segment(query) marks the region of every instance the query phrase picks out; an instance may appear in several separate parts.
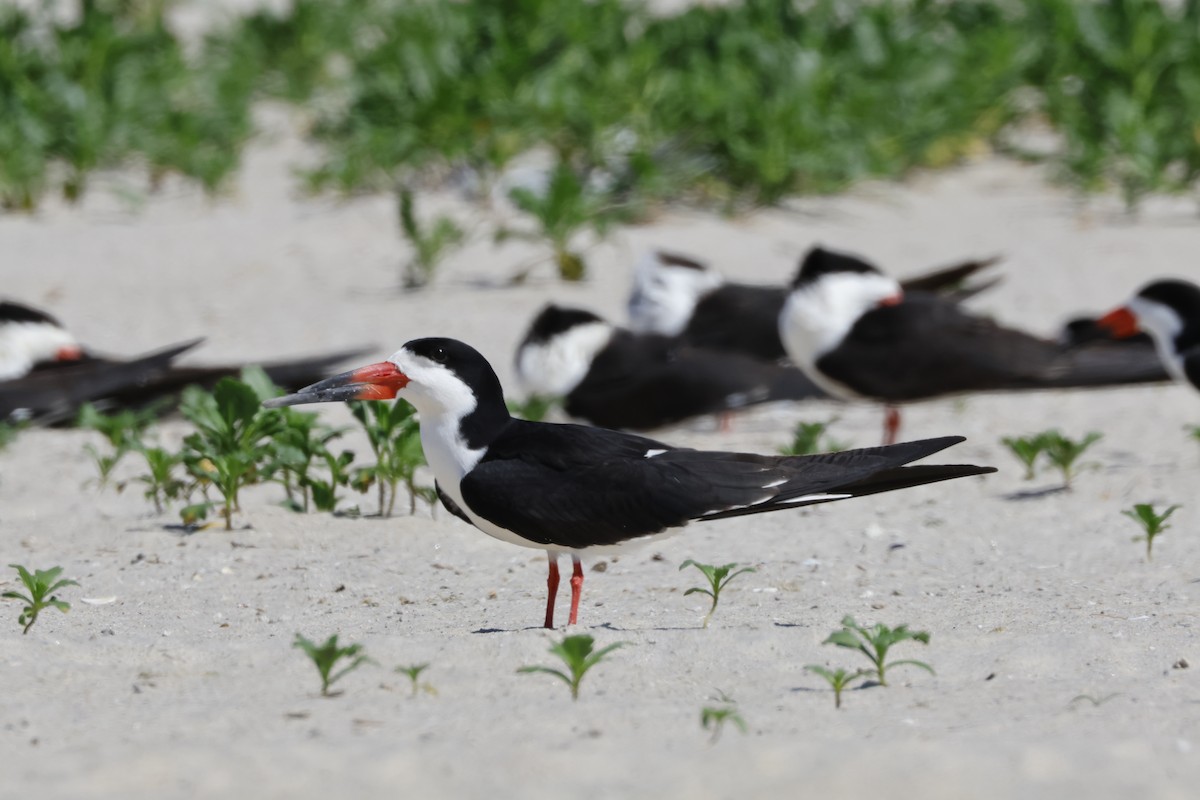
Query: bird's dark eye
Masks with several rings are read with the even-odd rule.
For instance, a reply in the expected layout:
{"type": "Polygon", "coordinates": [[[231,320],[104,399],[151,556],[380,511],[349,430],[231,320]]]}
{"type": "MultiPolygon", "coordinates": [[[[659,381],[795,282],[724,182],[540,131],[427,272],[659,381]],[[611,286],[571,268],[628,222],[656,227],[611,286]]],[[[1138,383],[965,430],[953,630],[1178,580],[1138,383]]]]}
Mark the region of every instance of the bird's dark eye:
{"type": "Polygon", "coordinates": [[[447,355],[446,350],[442,347],[435,347],[431,354],[431,358],[438,363],[445,364],[447,360],[447,355]]]}

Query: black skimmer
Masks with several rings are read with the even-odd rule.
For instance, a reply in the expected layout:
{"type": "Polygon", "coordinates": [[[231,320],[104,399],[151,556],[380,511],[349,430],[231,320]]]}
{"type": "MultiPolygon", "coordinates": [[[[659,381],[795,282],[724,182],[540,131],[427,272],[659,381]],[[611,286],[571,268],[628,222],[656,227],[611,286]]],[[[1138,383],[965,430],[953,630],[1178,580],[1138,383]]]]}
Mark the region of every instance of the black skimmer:
{"type": "MultiPolygon", "coordinates": [[[[212,386],[222,377],[239,374],[244,365],[180,366],[173,364],[175,359],[204,341],[196,339],[128,360],[106,357],[87,351],[65,327],[47,313],[15,302],[0,302],[0,418],[34,419],[42,425],[73,421],[81,405],[91,401],[107,408],[144,407],[161,398],[172,398],[188,385],[212,386]]],[[[334,366],[361,355],[366,349],[357,349],[309,358],[263,364],[263,368],[272,381],[288,390],[299,388],[330,374],[334,366]]]]}
{"type": "Polygon", "coordinates": [[[501,541],[547,551],[549,572],[545,627],[553,627],[559,554],[570,554],[573,564],[570,624],[576,624],[583,577],[580,555],[592,552],[612,552],[637,541],[670,533],[689,522],[786,509],[993,472],[994,468],[969,465],[905,465],[962,441],[962,437],[949,437],[825,455],[788,457],[683,449],[632,434],[578,425],[532,422],[510,417],[496,373],[480,353],[460,341],[441,337],[411,340],[387,360],[338,375],[293,394],[267,401],[269,407],[332,401],[402,398],[417,408],[423,452],[435,476],[439,496],[450,512],[501,541]]]}
{"type": "MultiPolygon", "coordinates": [[[[675,336],[694,346],[738,352],[771,361],[784,359],[787,351],[780,339],[777,321],[789,294],[787,286],[765,286],[729,282],[703,264],[687,257],[662,251],[645,254],[635,267],[634,285],[628,304],[631,330],[675,336]]],[[[993,285],[995,280],[966,287],[963,283],[979,271],[995,263],[997,258],[976,261],[968,261],[902,282],[905,291],[946,293],[957,301],[962,301],[993,285]]],[[[805,259],[819,258],[844,261],[851,264],[866,264],[856,257],[816,247],[809,251],[805,259]]]]}
{"type": "Polygon", "coordinates": [[[1119,338],[1133,336],[1140,331],[1147,333],[1152,338],[1162,363],[1174,379],[1189,383],[1200,391],[1200,286],[1184,280],[1160,280],[1147,285],[1121,307],[1102,317],[1097,324],[1119,338]]]}
{"type": "Polygon", "coordinates": [[[801,266],[779,320],[780,335],[792,360],[829,393],[847,399],[872,399],[887,404],[884,443],[894,441],[899,429],[899,403],[969,392],[1094,387],[1163,380],[1161,367],[1139,349],[1100,345],[1071,347],[998,325],[990,320],[966,313],[955,301],[925,292],[905,293],[900,283],[862,261],[825,258],[814,252],[801,266]]]}
{"type": "Polygon", "coordinates": [[[550,305],[538,314],[516,352],[516,372],[527,393],[564,399],[564,410],[571,416],[607,428],[645,430],[676,423],[698,415],[721,413],[761,402],[827,397],[804,373],[792,366],[763,361],[738,353],[692,347],[675,338],[657,334],[638,334],[618,327],[587,311],[550,305]]]}

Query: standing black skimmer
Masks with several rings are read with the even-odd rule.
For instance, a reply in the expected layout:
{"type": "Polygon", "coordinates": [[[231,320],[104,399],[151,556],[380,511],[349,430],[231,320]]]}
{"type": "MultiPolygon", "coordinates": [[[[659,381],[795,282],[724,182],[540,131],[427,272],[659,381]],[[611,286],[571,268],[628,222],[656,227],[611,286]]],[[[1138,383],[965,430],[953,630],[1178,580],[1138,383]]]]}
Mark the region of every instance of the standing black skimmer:
{"type": "MultiPolygon", "coordinates": [[[[245,365],[175,366],[172,361],[204,341],[196,339],[131,359],[118,359],[96,355],[80,345],[73,334],[47,313],[13,302],[0,302],[0,421],[13,417],[35,420],[44,425],[72,421],[83,404],[91,402],[110,408],[147,406],[162,398],[172,398],[188,385],[213,386],[221,377],[237,375],[245,365]]],[[[364,353],[363,348],[314,357],[266,364],[262,367],[273,382],[291,391],[330,374],[332,367],[364,353]]]]}
{"type": "MultiPolygon", "coordinates": [[[[665,334],[695,346],[742,353],[770,361],[783,359],[787,353],[780,339],[777,321],[789,294],[788,287],[755,285],[728,282],[719,274],[699,262],[678,254],[656,251],[643,256],[635,267],[634,284],[628,304],[631,328],[635,331],[665,334]]],[[[957,301],[962,301],[993,285],[995,280],[964,288],[964,282],[979,271],[995,263],[998,258],[965,262],[905,281],[901,286],[907,291],[947,293],[957,301]]],[[[804,260],[817,258],[866,265],[856,257],[816,247],[809,251],[804,260]]]]}
{"type": "Polygon", "coordinates": [[[827,397],[804,373],[794,367],[759,360],[743,354],[692,347],[675,338],[656,334],[640,334],[616,327],[591,312],[549,305],[537,315],[516,353],[515,368],[522,385],[530,394],[564,399],[564,410],[571,416],[605,428],[645,430],[676,423],[695,416],[726,412],[761,402],[827,397]]]}
{"type": "Polygon", "coordinates": [[[1200,391],[1200,286],[1184,280],[1160,280],[1147,285],[1124,305],[1101,318],[1096,324],[1119,337],[1133,336],[1142,331],[1149,334],[1155,345],[1163,365],[1175,380],[1189,383],[1200,391]]]}
{"type": "Polygon", "coordinates": [[[797,507],[992,472],[994,468],[969,465],[904,465],[962,441],[958,436],[825,455],[786,457],[683,449],[631,434],[579,425],[533,422],[512,418],[506,408],[501,384],[485,357],[469,346],[453,339],[427,338],[410,341],[385,361],[348,372],[265,404],[271,407],[331,401],[402,398],[417,408],[424,454],[435,475],[439,497],[450,512],[499,540],[547,551],[549,572],[545,627],[552,627],[559,573],[557,556],[570,553],[573,564],[570,624],[576,623],[583,578],[581,554],[616,551],[633,542],[663,535],[694,520],[710,520],[797,507]]]}
{"type": "Polygon", "coordinates": [[[793,361],[829,393],[848,399],[873,399],[887,404],[884,443],[895,441],[901,419],[895,404],[953,394],[986,391],[1092,387],[1158,381],[1165,377],[1161,367],[1142,350],[1108,345],[1070,347],[1008,328],[965,312],[956,302],[926,292],[905,294],[900,283],[863,262],[809,256],[798,272],[779,320],[780,334],[793,361]]]}

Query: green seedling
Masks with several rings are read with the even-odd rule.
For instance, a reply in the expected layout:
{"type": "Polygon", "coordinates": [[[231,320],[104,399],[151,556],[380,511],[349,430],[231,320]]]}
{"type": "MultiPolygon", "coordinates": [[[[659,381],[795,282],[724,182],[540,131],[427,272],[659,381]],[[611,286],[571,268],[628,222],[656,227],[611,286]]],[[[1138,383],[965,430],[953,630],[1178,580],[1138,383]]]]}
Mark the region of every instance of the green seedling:
{"type": "Polygon", "coordinates": [[[344,433],[320,424],[316,414],[285,408],[281,410],[282,426],[272,437],[267,447],[269,454],[265,471],[284,487],[287,505],[297,511],[309,512],[311,503],[318,511],[334,511],[337,503],[337,489],[349,484],[351,477],[347,469],[354,456],[352,452],[346,450],[336,454],[329,449],[329,444],[344,433]],[[316,467],[324,464],[329,479],[317,475],[316,467]]]}
{"type": "Polygon", "coordinates": [[[1037,460],[1045,448],[1045,443],[1042,435],[1028,437],[1005,437],[1000,440],[1023,465],[1025,469],[1024,480],[1031,480],[1035,477],[1037,460]]]}
{"type": "Polygon", "coordinates": [[[418,487],[415,483],[416,470],[426,463],[420,441],[420,428],[412,406],[400,399],[391,404],[375,401],[356,401],[348,404],[352,414],[364,428],[376,460],[375,465],[357,469],[351,479],[351,485],[360,492],[366,493],[373,484],[378,488],[379,516],[390,517],[393,513],[399,484],[403,483],[410,493],[410,514],[415,513],[417,497],[423,497],[427,500],[434,496],[432,488],[418,487]]]}
{"type": "Polygon", "coordinates": [[[836,422],[836,418],[825,422],[799,422],[794,431],[792,443],[778,450],[783,455],[793,456],[800,455],[808,455],[821,452],[838,452],[846,448],[846,444],[826,436],[829,426],[836,422]]]}
{"type": "Polygon", "coordinates": [[[1090,432],[1081,440],[1076,441],[1065,436],[1055,429],[1042,434],[1044,452],[1052,464],[1059,469],[1063,477],[1064,487],[1070,488],[1076,461],[1091,445],[1102,438],[1102,434],[1095,432],[1090,432]]]}
{"type": "Polygon", "coordinates": [[[8,564],[17,571],[21,580],[29,594],[25,595],[15,591],[4,592],[0,597],[20,600],[26,604],[17,620],[23,627],[22,633],[26,634],[36,621],[41,610],[48,607],[53,607],[64,613],[70,610],[70,605],[64,601],[58,600],[56,592],[68,586],[79,586],[78,582],[66,579],[58,580],[63,568],[58,566],[47,570],[36,570],[31,574],[24,566],[16,564],[8,564]]]}
{"type": "Polygon", "coordinates": [[[712,616],[716,609],[722,589],[738,576],[744,573],[752,573],[756,571],[753,567],[745,567],[738,569],[738,563],[730,563],[718,567],[700,563],[689,558],[679,566],[680,571],[690,566],[697,568],[706,578],[709,584],[709,588],[695,587],[689,589],[684,593],[685,597],[694,593],[704,594],[711,598],[711,606],[703,621],[703,627],[707,628],[712,616]]]}
{"type": "Polygon", "coordinates": [[[906,623],[893,629],[879,623],[868,628],[858,624],[851,615],[846,615],[842,621],[843,628],[830,634],[823,644],[832,644],[860,652],[866,656],[874,667],[862,673],[868,676],[874,676],[881,686],[887,686],[886,671],[893,667],[907,665],[915,666],[934,674],[934,670],[926,663],[914,660],[887,661],[887,656],[891,647],[906,640],[912,640],[925,644],[929,643],[930,633],[922,631],[910,631],[906,623]]]}
{"type": "Polygon", "coordinates": [[[1195,439],[1198,442],[1200,442],[1200,426],[1188,428],[1191,438],[1195,439]]]}
{"type": "Polygon", "coordinates": [[[719,739],[725,724],[730,723],[744,734],[747,730],[746,722],[737,710],[736,701],[729,697],[722,690],[717,690],[717,697],[709,698],[718,701],[719,705],[702,707],[700,718],[702,730],[711,731],[710,743],[715,744],[719,739]]]}
{"type": "Polygon", "coordinates": [[[357,643],[340,648],[337,634],[332,635],[323,644],[318,645],[297,633],[292,647],[301,648],[314,664],[320,676],[322,696],[334,696],[330,691],[330,687],[344,676],[365,664],[374,662],[362,652],[363,646],[357,643]],[[335,672],[334,667],[343,659],[349,659],[349,663],[335,672]]]}
{"type": "Polygon", "coordinates": [[[1133,541],[1146,541],[1146,557],[1148,561],[1152,559],[1152,549],[1155,538],[1170,527],[1165,521],[1182,506],[1176,505],[1171,505],[1160,514],[1155,511],[1152,504],[1139,503],[1121,513],[1133,520],[1142,526],[1144,533],[1133,538],[1133,541]]]}
{"type": "Polygon", "coordinates": [[[593,652],[594,638],[588,634],[566,636],[561,642],[553,644],[549,651],[560,658],[567,668],[566,672],[555,668],[542,666],[523,666],[516,671],[520,674],[539,673],[548,674],[559,678],[569,686],[573,701],[578,699],[580,683],[587,672],[613,651],[627,644],[626,642],[617,642],[593,652]]]}
{"type": "Polygon", "coordinates": [[[870,673],[860,669],[852,673],[843,668],[832,670],[820,665],[810,664],[803,668],[820,676],[829,683],[834,693],[835,703],[835,708],[840,709],[842,692],[853,681],[870,673]]]}
{"type": "Polygon", "coordinates": [[[145,460],[148,471],[137,479],[146,485],[145,497],[153,502],[157,513],[161,514],[167,504],[180,498],[186,490],[187,483],[175,475],[175,469],[183,463],[183,456],[179,453],[173,453],[161,447],[141,447],[139,451],[145,460]]]}
{"type": "Polygon", "coordinates": [[[223,514],[226,530],[232,530],[232,514],[237,509],[240,490],[262,479],[270,453],[269,440],[283,428],[283,417],[278,409],[263,409],[260,402],[271,395],[256,386],[266,381],[260,370],[247,370],[242,381],[229,378],[222,378],[210,393],[197,387],[189,387],[184,391],[180,410],[185,419],[192,423],[196,430],[184,439],[183,462],[188,473],[199,483],[213,485],[223,497],[223,514]]]}
{"type": "Polygon", "coordinates": [[[2,451],[15,441],[16,437],[23,427],[22,423],[13,423],[0,421],[0,451],[2,451]]]}
{"type": "MultiPolygon", "coordinates": [[[[411,696],[416,696],[419,690],[422,686],[419,682],[419,676],[430,667],[430,663],[421,663],[408,666],[397,666],[394,671],[397,673],[406,675],[409,679],[411,683],[411,696]]],[[[434,693],[433,687],[426,682],[423,687],[429,693],[434,693]]]]}
{"type": "Polygon", "coordinates": [[[616,219],[615,208],[607,198],[588,187],[586,179],[565,163],[559,163],[551,174],[547,186],[542,193],[521,187],[512,189],[508,195],[518,209],[532,217],[538,226],[538,233],[501,228],[496,235],[497,242],[512,238],[532,240],[540,238],[548,242],[560,279],[567,281],[582,281],[586,276],[586,263],[582,254],[574,245],[574,239],[588,226],[601,238],[616,219]]]}
{"type": "Polygon", "coordinates": [[[417,220],[413,192],[407,188],[399,188],[396,193],[400,228],[404,238],[414,250],[404,269],[404,287],[409,288],[419,288],[428,284],[440,262],[455,248],[463,243],[465,235],[462,229],[450,218],[443,216],[436,218],[428,229],[417,220]]]}
{"type": "Polygon", "coordinates": [[[111,448],[111,452],[103,453],[91,444],[85,445],[85,449],[92,458],[99,472],[99,484],[102,489],[108,486],[116,466],[130,453],[143,448],[142,439],[149,426],[157,417],[158,407],[136,410],[126,410],[113,414],[102,414],[90,403],[84,405],[77,416],[76,423],[79,427],[101,433],[111,448]]]}

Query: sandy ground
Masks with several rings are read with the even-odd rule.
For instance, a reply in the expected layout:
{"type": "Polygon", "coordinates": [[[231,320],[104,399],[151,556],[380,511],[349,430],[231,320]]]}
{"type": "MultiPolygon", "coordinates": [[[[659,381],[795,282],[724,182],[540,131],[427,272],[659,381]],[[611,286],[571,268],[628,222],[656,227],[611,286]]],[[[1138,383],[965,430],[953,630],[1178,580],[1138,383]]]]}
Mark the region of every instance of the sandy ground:
{"type": "MultiPolygon", "coordinates": [[[[1200,423],[1198,396],[1178,386],[1123,390],[978,397],[917,405],[907,414],[905,436],[967,435],[950,460],[999,465],[998,475],[815,508],[691,527],[677,537],[589,568],[580,630],[625,646],[587,676],[577,704],[552,678],[514,674],[521,665],[551,663],[540,621],[545,575],[542,554],[493,541],[441,512],[384,521],[286,513],[273,487],[251,492],[235,532],[178,533],[131,488],[121,494],[96,490],[82,431],[28,431],[0,456],[0,554],[4,563],[62,567],[83,586],[65,591],[71,613],[47,612],[27,636],[19,635],[16,602],[0,604],[0,747],[5,797],[81,798],[270,797],[654,797],[1193,798],[1200,781],[1200,585],[1200,447],[1181,430],[1200,423]],[[842,711],[805,663],[858,666],[853,654],[820,645],[844,614],[931,631],[931,645],[901,644],[895,656],[925,659],[938,674],[898,669],[890,687],[848,691],[842,711]],[[1014,493],[1055,486],[1052,474],[1028,483],[997,439],[1051,428],[1104,432],[1074,490],[1015,500],[1014,493]],[[378,663],[346,677],[335,699],[318,697],[315,671],[291,643],[295,632],[362,643],[378,663]],[[696,579],[676,569],[684,558],[755,565],[729,588],[709,630],[699,628],[705,604],[682,594],[696,579]],[[1120,510],[1138,502],[1184,503],[1149,563],[1120,510]],[[718,689],[735,698],[749,732],[728,729],[714,745],[698,720],[718,689]],[[395,665],[431,662],[425,678],[437,691],[412,697],[395,665]]],[[[4,294],[50,308],[97,350],[130,354],[201,334],[209,338],[197,361],[278,357],[370,343],[382,356],[415,335],[453,335],[479,346],[509,383],[511,351],[533,313],[548,299],[587,306],[620,320],[634,252],[653,244],[701,255],[742,280],[781,281],[813,242],[860,252],[902,276],[963,257],[1003,254],[1004,284],[974,303],[977,310],[1046,333],[1075,311],[1106,309],[1153,275],[1199,276],[1200,231],[1191,202],[1155,202],[1135,221],[1101,201],[1084,208],[1033,169],[997,161],[734,220],[674,213],[592,249],[592,280],[564,287],[542,272],[522,288],[503,286],[512,269],[538,253],[530,245],[494,249],[483,236],[447,263],[430,290],[408,295],[394,290],[404,253],[386,197],[342,202],[296,198],[288,170],[305,153],[271,114],[232,194],[214,202],[174,187],[132,211],[110,189],[131,179],[114,175],[79,208],[0,218],[4,294]]],[[[864,446],[878,440],[878,409],[817,404],[754,410],[721,435],[705,420],[660,435],[693,446],[772,451],[798,420],[839,417],[834,436],[864,446]]],[[[462,211],[449,196],[429,207],[462,211]]]]}

